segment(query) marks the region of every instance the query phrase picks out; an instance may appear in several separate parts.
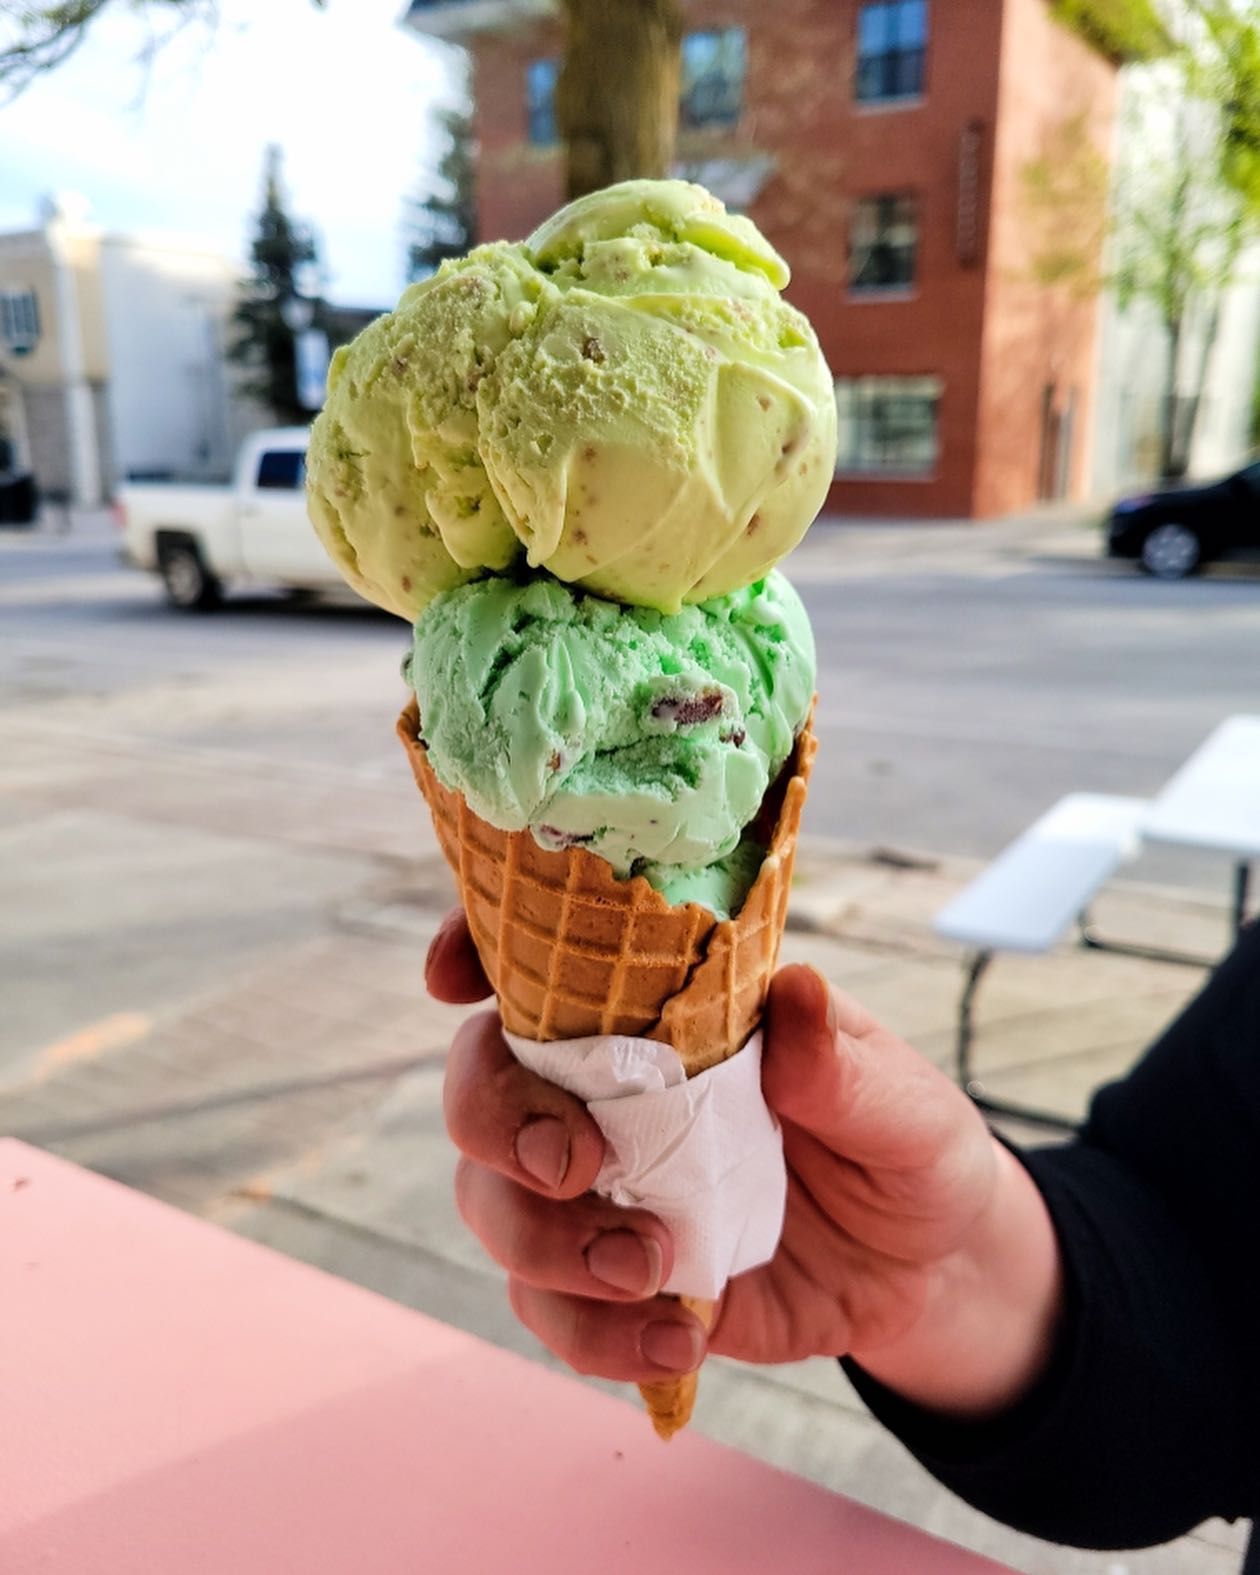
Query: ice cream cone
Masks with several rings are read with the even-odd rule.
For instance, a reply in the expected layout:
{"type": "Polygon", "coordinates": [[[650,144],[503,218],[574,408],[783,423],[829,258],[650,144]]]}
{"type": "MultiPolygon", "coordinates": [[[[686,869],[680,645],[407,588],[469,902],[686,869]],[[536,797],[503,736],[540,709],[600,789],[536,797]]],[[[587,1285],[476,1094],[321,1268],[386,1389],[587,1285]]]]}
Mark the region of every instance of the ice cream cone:
{"type": "MultiPolygon", "coordinates": [[[[475,945],[509,1031],[538,1042],[618,1033],[669,1042],[692,1077],[742,1049],[760,1021],[782,938],[801,817],[817,744],[809,720],[763,806],[758,829],[768,854],[737,916],[721,921],[699,904],[672,905],[643,878],[617,879],[607,861],[579,847],[558,851],[543,849],[529,831],[501,832],[476,816],[461,796],[440,785],[420,739],[418,709],[414,700],[399,718],[398,729],[448,862],[456,876],[475,945]]],[[[687,1423],[695,1400],[695,1374],[674,1381],[640,1386],[657,1432],[666,1439],[687,1423]]],[[[715,1304],[682,1298],[709,1325],[715,1304]]]]}

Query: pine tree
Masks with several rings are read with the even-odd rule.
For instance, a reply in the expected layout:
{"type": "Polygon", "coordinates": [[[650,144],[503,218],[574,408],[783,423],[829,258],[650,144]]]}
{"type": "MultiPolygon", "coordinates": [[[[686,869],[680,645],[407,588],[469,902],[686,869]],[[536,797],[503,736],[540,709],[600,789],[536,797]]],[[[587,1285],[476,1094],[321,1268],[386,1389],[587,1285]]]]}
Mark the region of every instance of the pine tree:
{"type": "Polygon", "coordinates": [[[475,164],[472,115],[465,103],[441,108],[434,114],[444,145],[437,167],[435,189],[409,203],[408,228],[415,237],[407,247],[407,274],[412,281],[430,275],[444,259],[462,256],[476,241],[475,164]]]}
{"type": "Polygon", "coordinates": [[[294,327],[286,318],[286,309],[292,315],[294,302],[308,302],[313,327],[323,327],[324,302],[305,295],[300,286],[301,274],[319,259],[311,229],[292,218],[286,210],[281,178],[282,150],[271,144],[265,154],[263,203],[251,249],[252,271],[232,318],[239,332],[227,354],[246,368],[249,375],[241,382],[241,391],[271,408],[279,424],[306,424],[312,415],[298,399],[294,327]]]}

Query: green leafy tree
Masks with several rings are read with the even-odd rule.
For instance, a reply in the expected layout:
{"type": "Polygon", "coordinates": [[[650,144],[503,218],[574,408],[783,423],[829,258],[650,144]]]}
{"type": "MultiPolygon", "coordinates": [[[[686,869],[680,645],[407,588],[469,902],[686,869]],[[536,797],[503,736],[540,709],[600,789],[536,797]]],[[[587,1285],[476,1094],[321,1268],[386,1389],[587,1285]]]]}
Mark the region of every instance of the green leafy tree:
{"type": "Polygon", "coordinates": [[[1165,158],[1152,158],[1146,147],[1119,172],[1113,219],[1114,260],[1110,276],[1122,308],[1139,299],[1154,307],[1165,330],[1167,351],[1159,462],[1162,475],[1178,479],[1187,472],[1212,350],[1218,337],[1224,296],[1236,278],[1239,260],[1251,227],[1243,197],[1221,177],[1220,125],[1209,105],[1189,99],[1176,108],[1171,148],[1165,158]],[[1187,344],[1196,351],[1187,365],[1187,344]]]}
{"type": "Polygon", "coordinates": [[[1197,53],[1194,65],[1198,94],[1219,106],[1220,120],[1219,166],[1222,179],[1241,198],[1250,218],[1260,223],[1260,15],[1250,1],[1241,9],[1229,0],[1194,0],[1193,13],[1202,29],[1206,46],[1197,53]]]}
{"type": "MultiPolygon", "coordinates": [[[[1150,0],[1054,0],[1056,14],[1097,46],[1104,22],[1110,37],[1128,39],[1130,57],[1149,62],[1145,74],[1134,79],[1123,158],[1108,198],[1104,162],[1089,140],[1083,117],[1069,118],[1048,132],[1041,155],[1023,167],[1024,222],[1032,238],[1034,275],[1041,283],[1087,294],[1112,287],[1122,308],[1139,300],[1154,309],[1167,339],[1158,465],[1165,477],[1181,477],[1188,468],[1211,354],[1218,338],[1224,297],[1235,280],[1246,244],[1260,226],[1260,28],[1249,0],[1187,0],[1171,5],[1160,27],[1165,46],[1156,47],[1150,0]]],[[[1118,45],[1107,52],[1124,59],[1118,45]]]]}
{"type": "Polygon", "coordinates": [[[281,424],[304,424],[312,415],[298,399],[294,329],[326,327],[324,302],[302,291],[302,278],[318,261],[318,250],[310,229],[292,218],[287,211],[281,182],[282,152],[273,144],[266,151],[263,202],[251,248],[252,271],[232,317],[238,333],[229,348],[228,356],[247,370],[240,389],[271,409],[281,424]]]}
{"type": "Polygon", "coordinates": [[[1051,13],[1061,22],[1076,32],[1102,54],[1118,63],[1128,64],[1155,59],[1168,53],[1173,46],[1173,40],[1153,0],[1049,0],[1051,13]]]}
{"type": "Polygon", "coordinates": [[[413,237],[407,247],[407,276],[413,280],[429,276],[445,259],[461,256],[474,244],[476,236],[476,195],[475,158],[472,113],[466,101],[439,109],[434,116],[443,145],[431,189],[408,204],[407,227],[413,237]]]}

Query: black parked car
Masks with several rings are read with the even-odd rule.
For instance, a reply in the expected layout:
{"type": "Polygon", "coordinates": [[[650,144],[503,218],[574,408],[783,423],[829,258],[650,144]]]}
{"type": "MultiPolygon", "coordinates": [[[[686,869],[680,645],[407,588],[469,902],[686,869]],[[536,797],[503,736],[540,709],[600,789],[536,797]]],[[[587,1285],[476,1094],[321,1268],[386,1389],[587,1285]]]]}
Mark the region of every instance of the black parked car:
{"type": "Polygon", "coordinates": [[[1205,563],[1249,549],[1260,550],[1260,461],[1256,461],[1216,483],[1181,486],[1122,499],[1114,506],[1108,522],[1107,553],[1109,557],[1137,559],[1146,571],[1162,579],[1181,579],[1195,572],[1205,563]]]}

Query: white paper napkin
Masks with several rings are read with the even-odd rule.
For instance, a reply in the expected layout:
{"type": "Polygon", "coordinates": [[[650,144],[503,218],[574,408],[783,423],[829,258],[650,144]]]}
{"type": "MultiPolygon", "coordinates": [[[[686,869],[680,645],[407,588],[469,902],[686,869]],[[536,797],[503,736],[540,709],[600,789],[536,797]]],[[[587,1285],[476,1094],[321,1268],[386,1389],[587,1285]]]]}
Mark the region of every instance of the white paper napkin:
{"type": "Polygon", "coordinates": [[[676,1262],[664,1290],[706,1299],[716,1299],[729,1278],[771,1260],[780,1240],[786,1203],[786,1175],[780,1130],[761,1093],[761,1036],[759,1031],[739,1053],[689,1080],[677,1053],[667,1045],[625,1036],[601,1036],[541,1044],[508,1033],[507,1040],[520,1063],[584,1101],[603,1133],[609,1149],[594,1189],[620,1205],[644,1207],[662,1218],[672,1230],[676,1262]]]}

